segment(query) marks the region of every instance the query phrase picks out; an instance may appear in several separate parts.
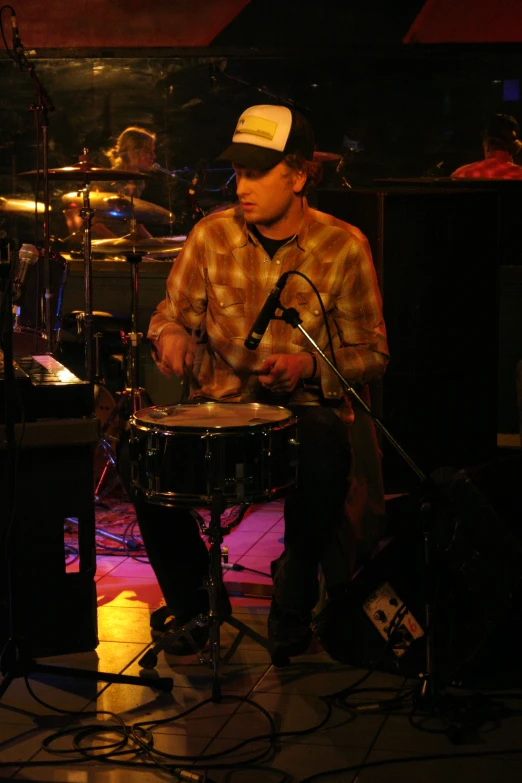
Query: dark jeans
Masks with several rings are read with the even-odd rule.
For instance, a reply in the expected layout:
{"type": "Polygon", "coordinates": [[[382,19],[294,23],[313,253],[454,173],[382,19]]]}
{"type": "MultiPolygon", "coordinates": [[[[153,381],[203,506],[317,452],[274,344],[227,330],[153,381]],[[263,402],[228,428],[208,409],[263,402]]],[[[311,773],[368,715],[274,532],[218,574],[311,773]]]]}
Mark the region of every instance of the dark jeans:
{"type": "MultiPolygon", "coordinates": [[[[316,603],[318,566],[325,551],[338,546],[338,533],[344,522],[344,506],[351,463],[351,449],[347,427],[331,408],[303,407],[298,409],[298,484],[286,498],[284,510],[285,523],[284,552],[274,568],[274,594],[279,604],[289,610],[302,613],[310,610],[316,603]]],[[[183,620],[206,609],[208,605],[204,583],[209,567],[208,551],[199,533],[198,524],[188,509],[158,506],[146,501],[128,485],[130,476],[128,447],[125,441],[120,448],[119,461],[120,473],[135,504],[138,521],[147,554],[167,604],[175,614],[183,620]]],[[[346,580],[349,576],[349,557],[340,556],[341,564],[346,558],[346,580]]]]}
{"type": "Polygon", "coordinates": [[[205,580],[209,572],[209,560],[207,547],[200,534],[198,523],[187,508],[160,506],[144,500],[143,495],[132,487],[130,481],[130,466],[128,440],[128,433],[125,433],[120,444],[118,456],[118,470],[127,491],[135,507],[138,523],[148,558],[153,569],[166,602],[176,616],[184,621],[198,613],[208,611],[208,601],[205,580]]]}
{"type": "Polygon", "coordinates": [[[351,445],[347,426],[331,408],[303,407],[295,410],[298,415],[298,487],[287,497],[284,509],[285,529],[283,554],[272,565],[274,584],[274,597],[282,608],[301,614],[308,614],[316,603],[318,595],[318,566],[326,555],[335,566],[336,573],[328,574],[327,581],[338,584],[349,579],[351,570],[350,535],[347,531],[344,506],[348,489],[351,464],[351,445]]]}

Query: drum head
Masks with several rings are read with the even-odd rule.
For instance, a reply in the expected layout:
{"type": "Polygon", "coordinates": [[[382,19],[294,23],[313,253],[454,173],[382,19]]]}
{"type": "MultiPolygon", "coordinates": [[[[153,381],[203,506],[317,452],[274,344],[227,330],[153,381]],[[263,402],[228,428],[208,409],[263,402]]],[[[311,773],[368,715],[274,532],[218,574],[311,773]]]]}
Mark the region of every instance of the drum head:
{"type": "Polygon", "coordinates": [[[209,403],[182,404],[167,406],[155,406],[139,410],[134,415],[135,424],[150,428],[171,430],[179,428],[229,430],[248,428],[285,421],[293,416],[291,411],[281,406],[274,406],[256,403],[230,403],[208,402],[209,403]]]}

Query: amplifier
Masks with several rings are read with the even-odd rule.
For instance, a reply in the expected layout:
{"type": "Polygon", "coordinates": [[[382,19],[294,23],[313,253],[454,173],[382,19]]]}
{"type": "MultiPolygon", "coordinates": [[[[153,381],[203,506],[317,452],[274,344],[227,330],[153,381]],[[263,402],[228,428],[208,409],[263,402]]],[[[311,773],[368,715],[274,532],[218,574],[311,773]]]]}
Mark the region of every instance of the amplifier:
{"type": "MultiPolygon", "coordinates": [[[[32,657],[91,651],[98,645],[95,575],[96,571],[93,451],[99,440],[99,420],[94,417],[82,419],[51,419],[14,425],[17,450],[12,509],[3,508],[0,517],[0,541],[2,561],[0,571],[0,648],[12,632],[22,652],[32,657]],[[64,531],[67,517],[77,517],[78,523],[77,557],[74,573],[67,570],[65,562],[64,531]],[[10,614],[13,620],[13,628],[9,622],[10,614]]],[[[5,426],[0,424],[0,496],[8,499],[5,438],[5,426]]]]}

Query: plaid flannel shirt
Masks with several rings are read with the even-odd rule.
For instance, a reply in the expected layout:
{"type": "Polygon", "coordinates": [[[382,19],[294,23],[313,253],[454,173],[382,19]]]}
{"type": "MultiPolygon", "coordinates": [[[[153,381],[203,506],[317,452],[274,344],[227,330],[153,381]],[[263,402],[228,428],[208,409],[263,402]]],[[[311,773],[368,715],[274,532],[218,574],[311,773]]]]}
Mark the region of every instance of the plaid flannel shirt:
{"type": "MultiPolygon", "coordinates": [[[[283,272],[298,271],[312,280],[320,293],[330,327],[338,370],[352,384],[363,384],[382,376],[389,358],[379,290],[368,241],[358,229],[329,215],[310,208],[305,203],[300,230],[270,258],[258,241],[248,230],[239,206],[209,215],[195,225],[167,278],[166,297],[152,315],[148,334],[154,357],[160,369],[168,374],[167,368],[163,366],[157,341],[165,327],[174,324],[194,334],[200,345],[197,372],[200,388],[192,391],[192,396],[241,402],[255,401],[261,391],[259,382],[254,372],[268,355],[275,353],[292,354],[314,350],[300,331],[279,320],[272,319],[256,351],[245,348],[244,342],[269,293],[283,272]]],[[[302,320],[302,326],[331,359],[327,333],[320,304],[310,284],[298,275],[290,275],[281,297],[282,306],[296,308],[302,320]]],[[[316,404],[322,400],[340,400],[343,395],[342,387],[332,370],[318,357],[316,389],[312,383],[299,384],[285,402],[289,404],[316,404]]]]}
{"type": "Polygon", "coordinates": [[[494,150],[488,154],[484,160],[462,166],[456,170],[451,174],[451,178],[476,179],[522,179],[522,167],[514,163],[512,157],[507,151],[499,150],[494,150]]]}

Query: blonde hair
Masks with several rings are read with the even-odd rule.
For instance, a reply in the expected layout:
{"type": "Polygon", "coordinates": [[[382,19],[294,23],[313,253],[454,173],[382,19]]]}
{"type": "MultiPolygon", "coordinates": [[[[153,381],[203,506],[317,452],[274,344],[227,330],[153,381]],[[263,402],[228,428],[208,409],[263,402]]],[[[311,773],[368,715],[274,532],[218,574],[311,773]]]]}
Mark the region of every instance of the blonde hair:
{"type": "Polygon", "coordinates": [[[136,126],[132,126],[125,129],[118,137],[114,146],[105,152],[110,162],[112,168],[126,169],[130,164],[131,158],[137,153],[150,144],[155,142],[157,135],[141,127],[136,126]]]}

